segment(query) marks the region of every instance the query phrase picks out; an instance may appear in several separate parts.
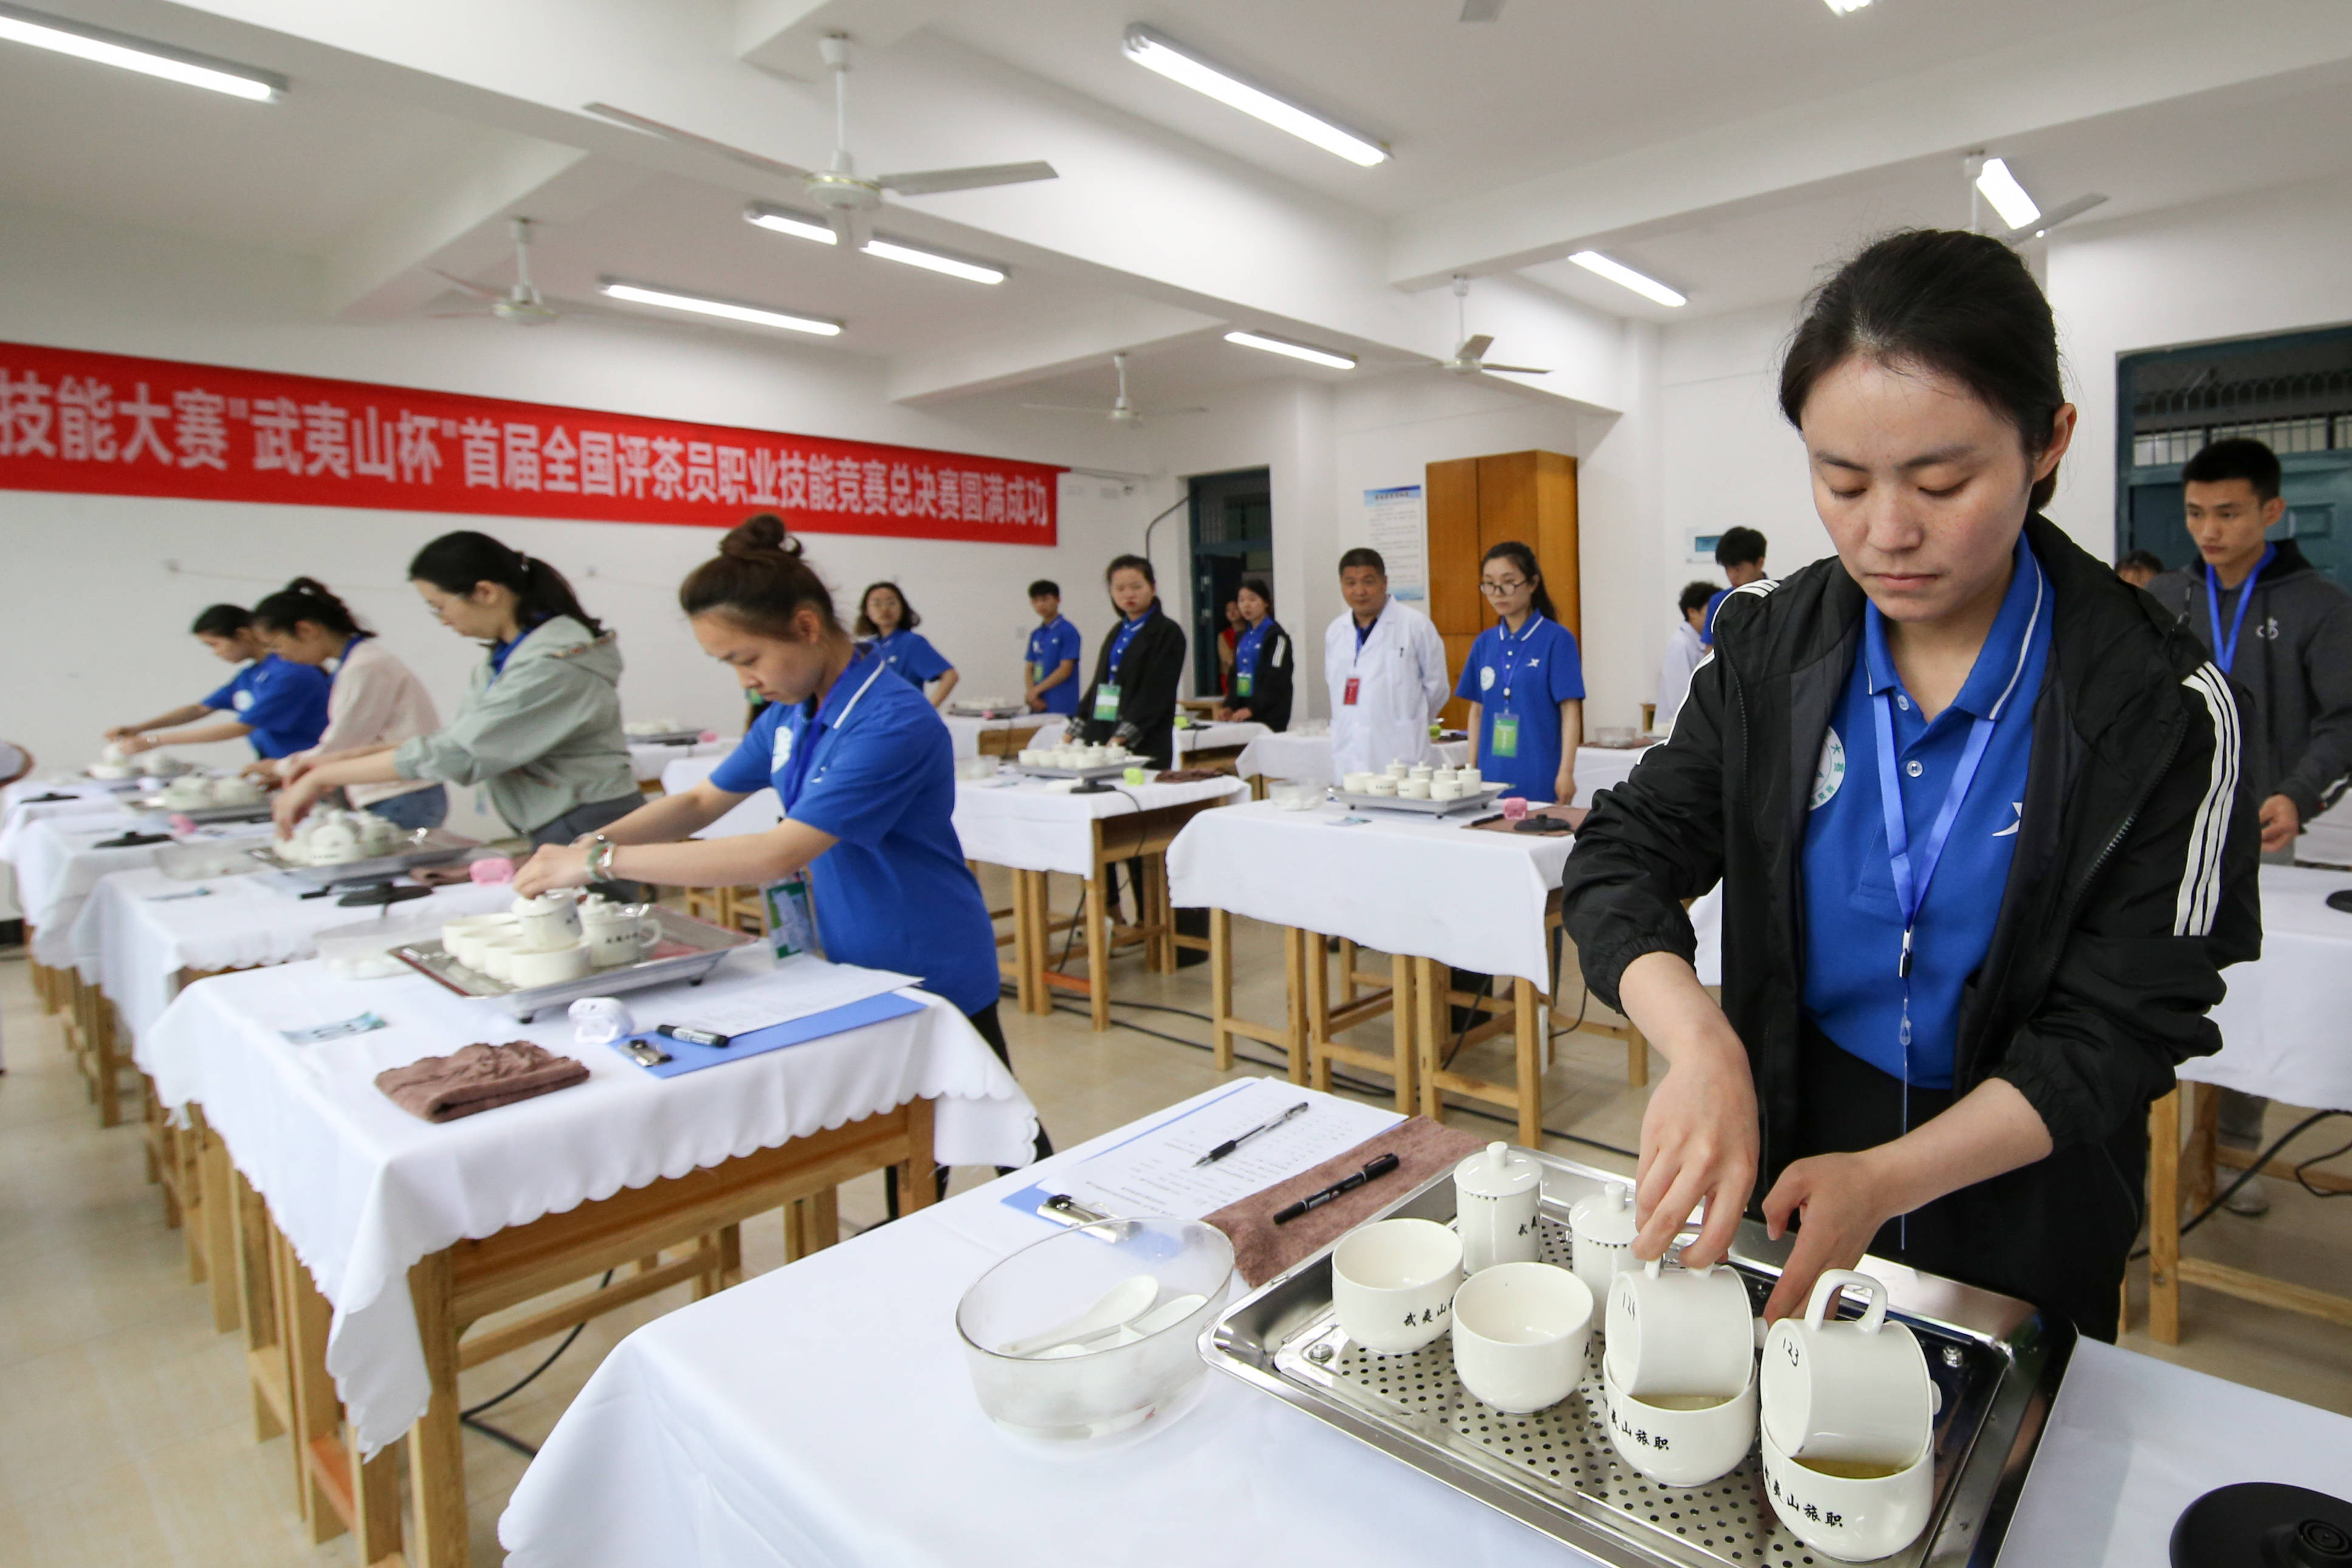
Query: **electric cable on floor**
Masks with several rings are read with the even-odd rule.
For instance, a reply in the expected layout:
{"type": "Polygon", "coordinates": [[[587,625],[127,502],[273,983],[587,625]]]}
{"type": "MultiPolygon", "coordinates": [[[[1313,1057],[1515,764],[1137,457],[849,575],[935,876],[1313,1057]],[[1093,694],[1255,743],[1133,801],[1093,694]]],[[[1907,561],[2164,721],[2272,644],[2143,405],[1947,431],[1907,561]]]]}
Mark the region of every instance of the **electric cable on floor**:
{"type": "MultiPolygon", "coordinates": [[[[2352,1111],[2328,1110],[2313,1112],[2264,1150],[2231,1183],[2179,1228],[2179,1236],[2185,1237],[2226,1204],[2229,1199],[2253,1179],[2294,1139],[2319,1121],[2336,1116],[2352,1115],[2352,1111]]],[[[2304,1162],[2295,1168],[2295,1179],[2305,1189],[2324,1196],[2340,1195],[2312,1187],[2302,1174],[2309,1165],[2352,1151],[2352,1143],[2304,1162]]],[[[2129,1261],[2147,1258],[2150,1248],[2142,1247],[2129,1254],[2129,1261]]]]}
{"type": "MultiPolygon", "coordinates": [[[[478,1419],[478,1415],[512,1397],[547,1371],[576,1342],[587,1325],[585,1321],[573,1326],[560,1343],[530,1372],[502,1392],[460,1411],[460,1423],[528,1458],[536,1458],[539,1449],[514,1436],[478,1419]]],[[[597,1288],[600,1291],[609,1286],[615,1271],[607,1269],[597,1288]]]]}

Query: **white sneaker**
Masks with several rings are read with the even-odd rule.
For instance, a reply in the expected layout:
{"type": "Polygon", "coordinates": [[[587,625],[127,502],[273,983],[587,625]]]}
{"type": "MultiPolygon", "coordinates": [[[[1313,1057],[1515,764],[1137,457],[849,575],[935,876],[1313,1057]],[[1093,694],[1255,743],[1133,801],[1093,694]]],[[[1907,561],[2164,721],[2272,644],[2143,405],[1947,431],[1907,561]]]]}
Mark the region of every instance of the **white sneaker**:
{"type": "Polygon", "coordinates": [[[2267,1214],[2273,1205],[2263,1177],[2254,1176],[2247,1179],[2225,1201],[2223,1205],[2230,1213],[2247,1217],[2257,1217],[2267,1214]]]}

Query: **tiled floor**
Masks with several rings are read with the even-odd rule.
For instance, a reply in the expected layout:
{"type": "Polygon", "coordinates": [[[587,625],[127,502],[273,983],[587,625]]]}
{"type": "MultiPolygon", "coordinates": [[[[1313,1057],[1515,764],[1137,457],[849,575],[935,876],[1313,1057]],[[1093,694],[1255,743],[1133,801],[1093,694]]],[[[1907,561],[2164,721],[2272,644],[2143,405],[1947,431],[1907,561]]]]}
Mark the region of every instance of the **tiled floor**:
{"type": "MultiPolygon", "coordinates": [[[[37,1011],[20,955],[0,958],[0,1029],[9,1068],[0,1079],[0,1564],[44,1568],[350,1564],[355,1555],[349,1537],[311,1546],[295,1511],[287,1441],[256,1444],[234,1337],[214,1333],[204,1291],[188,1284],[179,1237],[164,1228],[132,1127],[100,1132],[50,1020],[37,1011]]],[[[1093,1036],[1082,1016],[1004,1015],[1019,1073],[1056,1139],[1066,1145],[1215,1084],[1200,1018],[1121,1006],[1122,1027],[1093,1036]]],[[[2133,1349],[2352,1414],[2352,1334],[2292,1315],[2194,1291],[2187,1302],[2188,1342],[2173,1350],[2131,1336],[2133,1349]]],[[[2191,1250],[2339,1290],[2352,1290],[2352,1201],[2329,1205],[2288,1189],[2263,1221],[2220,1217],[2191,1238],[2191,1250]]],[[[1645,1098],[1626,1087],[1623,1046],[1604,1037],[1562,1037],[1547,1085],[1547,1128],[1591,1142],[1549,1139],[1554,1150],[1606,1167],[1625,1170],[1645,1098]]],[[[541,1440],[604,1354],[635,1326],[685,1301],[686,1287],[592,1322],[573,1347],[489,1419],[529,1444],[541,1440]]],[[[494,1523],[524,1461],[489,1438],[467,1437],[475,1562],[499,1563],[494,1523]]],[[[1237,921],[1241,1005],[1257,1017],[1279,1017],[1279,941],[1271,931],[1237,921]]],[[[1129,958],[1117,975],[1121,998],[1206,1013],[1206,968],[1152,977],[1129,958]]],[[[517,1381],[546,1355],[541,1346],[467,1373],[463,1391],[476,1401],[517,1381]]],[[[747,1263],[756,1272],[781,1263],[781,1225],[767,1220],[746,1229],[747,1263]]],[[[869,1178],[844,1194],[845,1224],[865,1226],[881,1217],[880,1182],[869,1178]]],[[[1507,1040],[1464,1054],[1467,1070],[1507,1078],[1507,1040]]],[[[2305,1139],[2313,1152],[2342,1141],[2321,1128],[2305,1139]]],[[[1386,1044],[1385,1022],[1366,1029],[1366,1044],[1386,1044]]]]}

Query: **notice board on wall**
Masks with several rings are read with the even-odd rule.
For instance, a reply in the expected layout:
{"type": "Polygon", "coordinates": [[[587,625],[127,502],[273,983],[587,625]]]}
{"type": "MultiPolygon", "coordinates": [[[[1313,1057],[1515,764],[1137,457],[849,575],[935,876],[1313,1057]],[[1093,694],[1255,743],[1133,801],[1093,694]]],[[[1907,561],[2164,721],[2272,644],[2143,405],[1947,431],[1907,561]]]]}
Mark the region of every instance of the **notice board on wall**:
{"type": "Polygon", "coordinates": [[[756,510],[775,510],[793,531],[1051,545],[1056,542],[1059,468],[1021,461],[268,372],[0,342],[0,489],[175,498],[604,521],[730,527],[756,510]]]}
{"type": "Polygon", "coordinates": [[[1418,484],[1364,490],[1363,494],[1368,542],[1384,560],[1390,596],[1416,603],[1426,599],[1427,549],[1423,488],[1418,484]]]}

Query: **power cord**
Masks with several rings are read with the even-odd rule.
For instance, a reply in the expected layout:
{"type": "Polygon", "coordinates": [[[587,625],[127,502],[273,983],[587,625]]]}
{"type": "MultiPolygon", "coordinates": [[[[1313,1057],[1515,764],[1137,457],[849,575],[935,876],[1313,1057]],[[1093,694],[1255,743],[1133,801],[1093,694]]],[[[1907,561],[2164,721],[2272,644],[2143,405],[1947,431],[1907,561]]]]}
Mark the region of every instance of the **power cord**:
{"type": "MultiPolygon", "coordinates": [[[[573,1326],[554,1349],[525,1376],[503,1391],[460,1412],[461,1424],[528,1458],[536,1458],[539,1448],[478,1418],[484,1413],[509,1399],[549,1370],[580,1337],[587,1325],[585,1321],[573,1326]]],[[[597,1288],[600,1291],[610,1285],[615,1270],[606,1270],[597,1288]]]]}
{"type": "MultiPolygon", "coordinates": [[[[2179,1235],[2184,1237],[2207,1220],[2275,1159],[2290,1142],[2316,1123],[2332,1117],[2352,1115],[2352,1111],[2328,1110],[2313,1112],[2266,1148],[2232,1182],[2180,1227],[2179,1235]]],[[[2352,1142],[2334,1150],[2307,1159],[2295,1166],[2294,1173],[2298,1185],[2320,1197],[2345,1195],[2312,1186],[2304,1173],[2312,1165],[2352,1152],[2352,1142]]],[[[2147,1257],[2150,1249],[2144,1246],[2128,1255],[2131,1261],[2147,1257]]]]}

